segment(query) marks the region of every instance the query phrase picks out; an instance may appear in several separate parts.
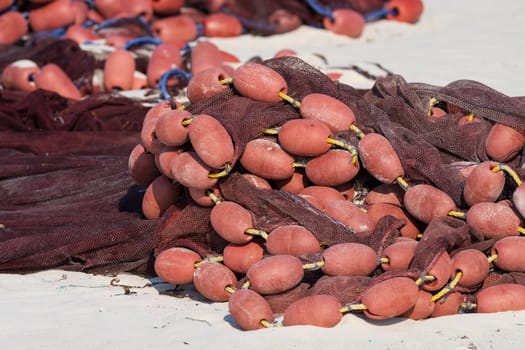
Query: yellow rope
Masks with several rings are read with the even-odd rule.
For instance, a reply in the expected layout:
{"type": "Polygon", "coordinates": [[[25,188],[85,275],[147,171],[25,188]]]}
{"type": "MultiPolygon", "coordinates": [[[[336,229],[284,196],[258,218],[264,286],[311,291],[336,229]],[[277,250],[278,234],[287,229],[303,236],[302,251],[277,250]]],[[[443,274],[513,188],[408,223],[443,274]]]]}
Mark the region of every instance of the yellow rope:
{"type": "Polygon", "coordinates": [[[235,288],[230,285],[229,285],[225,287],[225,291],[226,291],[231,294],[233,294],[236,290],[235,288]]]}
{"type": "Polygon", "coordinates": [[[186,118],[182,120],[181,124],[184,126],[189,126],[191,123],[193,119],[193,117],[191,118],[186,118]]]}
{"type": "Polygon", "coordinates": [[[362,304],[347,304],[342,307],[338,310],[342,313],[345,313],[353,311],[360,311],[367,310],[367,309],[366,305],[362,304]]]}
{"type": "Polygon", "coordinates": [[[211,200],[212,200],[215,205],[219,204],[221,201],[221,199],[212,192],[214,191],[208,190],[207,189],[206,194],[211,200]]]}
{"type": "Polygon", "coordinates": [[[212,257],[207,257],[198,262],[194,263],[194,268],[196,268],[200,266],[205,263],[212,262],[221,262],[224,260],[223,256],[210,256],[212,257]]]}
{"type": "Polygon", "coordinates": [[[440,101],[437,98],[433,97],[429,100],[429,109],[427,113],[427,114],[429,117],[432,116],[432,108],[440,101]]]}
{"type": "Polygon", "coordinates": [[[404,191],[407,191],[409,187],[409,184],[401,177],[397,177],[395,180],[401,187],[404,191]]]}
{"type": "Polygon", "coordinates": [[[379,260],[379,264],[385,263],[389,263],[390,261],[388,257],[381,257],[379,260]]]}
{"type": "Polygon", "coordinates": [[[223,85],[227,85],[233,83],[233,79],[230,77],[228,78],[224,78],[226,79],[219,80],[219,84],[223,85]]]}
{"type": "Polygon", "coordinates": [[[247,289],[249,288],[251,284],[250,281],[247,281],[241,285],[240,289],[247,289]]]}
{"type": "Polygon", "coordinates": [[[420,286],[424,284],[426,282],[432,282],[436,280],[436,277],[432,275],[423,275],[425,276],[419,278],[414,282],[419,286],[420,286]]]}
{"type": "Polygon", "coordinates": [[[499,165],[493,168],[492,167],[492,172],[504,171],[505,172],[513,179],[517,186],[520,186],[523,182],[520,178],[518,174],[511,168],[508,165],[504,164],[499,164],[499,165]]]}
{"type": "Polygon", "coordinates": [[[498,254],[494,254],[488,257],[488,262],[491,263],[497,260],[498,256],[498,254]]]}
{"type": "Polygon", "coordinates": [[[466,214],[465,212],[455,211],[452,210],[447,213],[448,217],[449,216],[461,219],[466,219],[466,214]]]}
{"type": "Polygon", "coordinates": [[[188,103],[186,104],[182,104],[176,107],[177,110],[183,110],[188,109],[186,108],[190,106],[190,104],[188,103]]]}
{"type": "Polygon", "coordinates": [[[302,267],[305,270],[315,270],[324,266],[325,264],[325,262],[323,261],[318,261],[318,262],[303,264],[302,267]]]}
{"type": "Polygon", "coordinates": [[[300,104],[301,105],[299,101],[295,99],[281,91],[278,94],[280,98],[289,103],[296,108],[300,108],[300,104]]]}
{"type": "Polygon", "coordinates": [[[216,173],[211,173],[211,171],[208,175],[208,179],[209,178],[215,179],[225,177],[231,172],[232,168],[231,164],[227,162],[224,166],[224,169],[216,173]]]}
{"type": "Polygon", "coordinates": [[[525,228],[524,228],[520,226],[519,227],[518,225],[517,230],[521,235],[525,235],[525,228]]]}
{"type": "Polygon", "coordinates": [[[277,127],[275,128],[270,128],[262,129],[261,132],[268,135],[277,135],[279,131],[279,128],[277,127]]]}
{"type": "Polygon", "coordinates": [[[263,319],[258,322],[264,327],[267,328],[272,328],[276,326],[275,324],[267,321],[268,320],[263,319]]]}
{"type": "Polygon", "coordinates": [[[469,113],[467,118],[468,122],[472,122],[475,116],[474,112],[470,112],[472,113],[469,113]]]}
{"type": "Polygon", "coordinates": [[[358,155],[357,148],[344,140],[338,139],[329,138],[325,141],[328,143],[336,146],[348,151],[352,156],[352,163],[353,165],[357,164],[358,160],[358,155]]]}
{"type": "Polygon", "coordinates": [[[306,158],[299,158],[301,159],[297,159],[294,163],[293,161],[292,167],[295,168],[305,168],[306,166],[307,161],[306,158]]]}
{"type": "Polygon", "coordinates": [[[349,126],[349,129],[353,131],[359,139],[361,139],[366,136],[365,135],[362,130],[361,130],[355,125],[353,124],[349,126]]]}
{"type": "Polygon", "coordinates": [[[423,233],[419,233],[416,235],[416,239],[421,239],[423,237],[423,233]]]}
{"type": "Polygon", "coordinates": [[[262,230],[253,228],[249,228],[244,231],[244,233],[256,236],[259,236],[266,240],[268,239],[268,233],[262,230]]]}
{"type": "Polygon", "coordinates": [[[462,271],[458,271],[455,276],[454,279],[430,299],[432,300],[430,301],[434,302],[440,299],[444,296],[450,292],[456,287],[460,280],[463,275],[462,271]]]}

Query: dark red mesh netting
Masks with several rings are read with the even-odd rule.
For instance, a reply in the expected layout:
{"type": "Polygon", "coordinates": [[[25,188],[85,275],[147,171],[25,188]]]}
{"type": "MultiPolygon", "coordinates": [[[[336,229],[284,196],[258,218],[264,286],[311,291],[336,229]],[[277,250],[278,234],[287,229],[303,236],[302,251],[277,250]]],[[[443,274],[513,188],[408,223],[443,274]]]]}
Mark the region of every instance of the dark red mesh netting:
{"type": "MultiPolygon", "coordinates": [[[[0,225],[0,272],[28,272],[50,268],[100,272],[134,271],[147,274],[155,255],[170,247],[181,246],[194,250],[204,257],[211,254],[221,254],[226,242],[215,233],[210,224],[210,209],[194,204],[185,192],[158,220],[144,220],[141,214],[141,203],[145,188],[134,185],[128,171],[128,159],[131,149],[140,142],[139,133],[148,108],[133,100],[108,94],[95,94],[74,103],[53,93],[38,90],[30,94],[0,91],[0,225]]],[[[385,136],[398,152],[409,185],[430,184],[449,194],[460,211],[467,209],[462,194],[465,181],[459,170],[463,162],[479,162],[490,159],[485,150],[485,141],[492,124],[498,122],[525,133],[525,101],[521,98],[508,97],[480,83],[472,81],[457,81],[443,87],[407,82],[400,76],[394,75],[379,79],[370,90],[361,90],[330,80],[327,76],[295,57],[283,57],[261,62],[284,76],[290,96],[299,100],[314,92],[333,96],[351,107],[357,117],[356,125],[366,133],[374,131],[385,136]],[[427,117],[433,98],[449,112],[439,119],[427,117]],[[480,122],[457,126],[458,119],[471,112],[482,118],[480,122]]],[[[244,171],[238,161],[249,140],[263,136],[261,130],[282,125],[285,121],[301,117],[299,111],[287,102],[271,103],[259,102],[240,95],[231,87],[228,91],[198,102],[187,109],[194,114],[206,113],[219,120],[232,137],[235,147],[232,172],[219,182],[222,198],[238,203],[254,214],[256,228],[268,231],[285,224],[299,224],[308,229],[326,246],[346,242],[365,243],[378,254],[398,239],[404,222],[391,216],[381,219],[373,232],[365,238],[357,236],[351,228],[310,205],[302,197],[282,191],[257,189],[240,175],[244,171]]],[[[337,296],[342,303],[358,301],[362,291],[384,280],[400,276],[416,279],[429,271],[441,253],[473,248],[487,253],[493,243],[471,230],[464,220],[442,216],[425,225],[411,265],[407,270],[383,273],[379,267],[368,277],[322,277],[314,271],[297,287],[283,294],[268,297],[275,310],[281,310],[302,296],[323,293],[337,296]]],[[[524,280],[521,273],[495,273],[484,283],[488,285],[510,281],[521,284],[524,280]]],[[[351,132],[340,132],[337,136],[355,146],[359,140],[351,132]]],[[[521,175],[522,158],[519,154],[507,163],[521,175]]],[[[363,188],[372,188],[378,181],[366,176],[359,179],[363,188]]],[[[318,261],[319,255],[300,257],[305,262],[318,261]]],[[[91,73],[87,70],[75,73],[79,79],[91,73]]],[[[9,53],[1,63],[19,56],[9,53]]],[[[79,60],[91,61],[80,53],[79,60]]]]}

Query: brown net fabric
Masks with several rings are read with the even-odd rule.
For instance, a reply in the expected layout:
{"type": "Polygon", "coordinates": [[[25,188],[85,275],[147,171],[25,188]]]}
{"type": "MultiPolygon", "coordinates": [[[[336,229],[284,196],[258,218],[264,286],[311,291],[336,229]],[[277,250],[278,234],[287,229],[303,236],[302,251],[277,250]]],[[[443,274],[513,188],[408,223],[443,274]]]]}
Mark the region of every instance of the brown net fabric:
{"type": "MultiPolygon", "coordinates": [[[[2,91],[0,102],[0,154],[2,166],[0,183],[2,232],[0,244],[0,271],[26,272],[55,267],[87,271],[145,271],[154,254],[169,247],[182,246],[195,250],[202,256],[221,253],[225,243],[211,228],[209,217],[210,209],[199,207],[184,196],[157,221],[142,220],[139,211],[143,189],[134,186],[126,168],[130,149],[139,142],[138,132],[147,109],[127,99],[106,95],[95,95],[74,103],[47,92],[39,91],[26,95],[2,91]]],[[[466,209],[462,197],[464,180],[454,163],[459,162],[488,160],[483,146],[490,127],[495,121],[525,132],[525,103],[523,99],[508,97],[474,81],[458,81],[444,87],[406,83],[400,75],[382,78],[369,90],[359,90],[333,81],[298,58],[286,57],[262,62],[285,77],[290,95],[299,100],[314,92],[333,96],[350,106],[356,114],[358,127],[366,132],[375,131],[387,137],[401,158],[407,180],[410,184],[429,183],[448,193],[460,208],[466,209]],[[431,98],[437,98],[441,104],[449,104],[449,114],[436,121],[427,117],[431,98]],[[457,127],[457,120],[468,111],[483,118],[483,122],[457,127]]],[[[257,227],[268,231],[283,224],[298,223],[311,230],[319,240],[330,245],[345,242],[360,242],[371,246],[378,254],[398,237],[402,222],[392,217],[385,217],[367,239],[360,239],[346,226],[315,209],[297,196],[276,190],[257,190],[239,175],[243,170],[237,162],[247,142],[262,135],[261,129],[280,125],[287,120],[299,117],[299,112],[287,103],[263,103],[240,96],[232,88],[227,92],[196,103],[188,109],[194,114],[207,113],[217,118],[232,136],[235,146],[234,171],[219,183],[224,199],[235,201],[254,213],[257,227]]],[[[334,278],[311,274],[309,282],[281,295],[268,297],[275,309],[282,310],[298,297],[319,293],[335,295],[343,302],[357,301],[361,292],[371,285],[396,276],[419,277],[430,269],[440,253],[472,247],[486,252],[492,244],[484,244],[463,221],[452,218],[437,218],[425,228],[410,269],[393,273],[380,273],[379,269],[367,278],[334,278]]],[[[524,282],[521,273],[491,275],[486,284],[507,281],[524,282]]],[[[342,132],[340,136],[355,146],[358,140],[349,132],[342,132]]],[[[516,168],[522,162],[519,155],[508,163],[516,168]]],[[[303,261],[316,261],[315,257],[303,257],[303,261]]],[[[372,185],[375,181],[370,178],[363,185],[372,185]]]]}

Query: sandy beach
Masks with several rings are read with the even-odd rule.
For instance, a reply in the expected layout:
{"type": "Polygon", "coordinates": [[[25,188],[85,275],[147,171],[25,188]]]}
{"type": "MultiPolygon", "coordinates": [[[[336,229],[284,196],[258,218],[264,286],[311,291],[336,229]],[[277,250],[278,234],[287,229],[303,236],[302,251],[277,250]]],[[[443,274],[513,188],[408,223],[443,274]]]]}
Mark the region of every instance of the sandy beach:
{"type": "MultiPolygon", "coordinates": [[[[396,319],[385,321],[370,321],[360,315],[346,314],[339,325],[330,329],[300,326],[267,329],[247,332],[239,329],[229,314],[227,303],[210,303],[198,295],[190,285],[175,289],[157,279],[149,280],[134,275],[102,276],[58,270],[51,270],[27,275],[0,274],[0,343],[3,349],[127,349],[376,349],[520,349],[525,341],[525,311],[490,314],[463,314],[419,321],[396,319]]],[[[425,12],[416,25],[384,21],[367,24],[361,39],[351,39],[316,28],[302,27],[293,32],[269,37],[256,37],[248,35],[233,39],[212,39],[221,49],[233,53],[243,62],[254,56],[269,58],[278,51],[286,48],[295,50],[301,58],[325,72],[342,72],[341,81],[359,88],[370,88],[374,82],[348,67],[355,65],[378,77],[386,73],[380,67],[404,77],[407,81],[443,85],[459,79],[477,80],[510,96],[525,96],[523,81],[525,74],[524,48],[525,26],[520,20],[525,10],[525,3],[507,0],[497,2],[466,0],[424,0],[425,12]]]]}

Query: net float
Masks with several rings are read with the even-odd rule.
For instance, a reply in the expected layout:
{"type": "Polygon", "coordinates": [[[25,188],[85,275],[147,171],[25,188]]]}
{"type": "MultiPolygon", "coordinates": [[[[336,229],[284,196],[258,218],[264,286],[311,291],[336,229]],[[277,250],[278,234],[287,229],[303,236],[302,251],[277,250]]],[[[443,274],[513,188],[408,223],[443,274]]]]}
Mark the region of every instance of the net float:
{"type": "Polygon", "coordinates": [[[94,5],[96,9],[103,17],[105,19],[113,18],[121,16],[126,13],[127,9],[128,1],[103,0],[94,0],[94,5]]]}
{"type": "Polygon", "coordinates": [[[326,141],[331,135],[330,129],[323,123],[317,120],[299,119],[292,119],[285,122],[278,130],[278,141],[282,148],[293,155],[307,157],[315,157],[327,152],[331,148],[331,144],[326,141]]]}
{"type": "Polygon", "coordinates": [[[75,19],[73,23],[74,26],[81,25],[87,20],[87,15],[89,8],[89,7],[87,3],[83,1],[77,1],[73,0],[71,4],[71,8],[75,15],[75,19]]]}
{"type": "Polygon", "coordinates": [[[151,22],[153,15],[152,0],[133,0],[127,2],[125,6],[126,6],[126,12],[130,14],[130,17],[140,17],[147,22],[151,22]]]}
{"type": "Polygon", "coordinates": [[[236,17],[222,13],[212,13],[205,16],[202,24],[203,26],[203,35],[207,37],[236,37],[241,35],[243,31],[243,27],[240,21],[236,17]]]}
{"type": "Polygon", "coordinates": [[[525,237],[508,236],[500,239],[495,243],[491,249],[491,255],[497,257],[493,262],[495,266],[502,270],[512,272],[525,272],[525,255],[522,253],[525,252],[525,237]]]}
{"type": "MultiPolygon", "coordinates": [[[[448,113],[444,110],[438,107],[432,107],[430,111],[429,112],[429,116],[433,118],[439,119],[439,118],[444,116],[448,113]]],[[[431,120],[433,120],[432,118],[431,120]]]]}
{"type": "Polygon", "coordinates": [[[410,186],[405,193],[403,199],[404,206],[408,213],[416,219],[427,224],[434,218],[447,215],[456,208],[455,202],[453,200],[448,194],[433,186],[425,184],[417,184],[419,185],[410,186]]]}
{"type": "Polygon", "coordinates": [[[220,83],[229,77],[229,75],[225,69],[221,66],[218,67],[212,67],[202,70],[196,74],[193,75],[187,86],[187,96],[192,104],[229,90],[228,84],[220,83]]]}
{"type": "Polygon", "coordinates": [[[382,203],[378,202],[367,206],[367,212],[368,216],[376,226],[380,219],[386,215],[390,215],[405,221],[405,223],[399,230],[403,237],[407,237],[412,239],[416,239],[419,235],[420,231],[413,219],[410,215],[405,212],[403,208],[389,203],[382,203]]]}
{"type": "Polygon", "coordinates": [[[145,149],[149,152],[154,154],[159,153],[163,145],[157,137],[156,134],[156,127],[158,120],[157,118],[151,118],[146,120],[145,118],[141,131],[140,136],[141,142],[145,149]]]}
{"type": "Polygon", "coordinates": [[[109,54],[105,62],[104,69],[104,86],[106,91],[118,90],[119,91],[131,90],[134,78],[134,74],[136,67],[135,60],[131,52],[124,50],[115,50],[109,54]]]}
{"type": "Polygon", "coordinates": [[[350,227],[359,237],[366,237],[375,229],[375,225],[371,218],[368,215],[366,211],[346,199],[344,200],[337,200],[331,201],[326,205],[325,210],[326,215],[327,215],[350,227]]]}
{"type": "Polygon", "coordinates": [[[188,133],[189,141],[193,147],[193,149],[200,159],[210,167],[215,169],[224,168],[226,163],[232,164],[234,156],[234,146],[231,136],[221,123],[215,118],[207,114],[201,114],[194,117],[188,127],[188,133]]]}
{"type": "Polygon", "coordinates": [[[14,5],[15,3],[15,1],[13,0],[0,0],[0,12],[2,12],[8,9],[14,5]]]}
{"type": "Polygon", "coordinates": [[[525,286],[519,284],[503,283],[486,288],[479,291],[476,297],[477,309],[477,313],[489,313],[509,311],[517,311],[525,309],[525,286]]]}
{"type": "Polygon", "coordinates": [[[155,179],[160,175],[161,175],[159,171],[156,166],[155,160],[155,156],[151,153],[147,152],[142,144],[137,144],[132,150],[129,157],[128,162],[128,166],[129,172],[133,180],[137,185],[142,186],[147,186],[155,179]]]}
{"type": "Polygon", "coordinates": [[[266,241],[266,248],[270,254],[275,255],[283,254],[296,256],[313,253],[321,251],[320,242],[312,232],[300,225],[282,225],[271,231],[266,241]]]}
{"type": "Polygon", "coordinates": [[[98,36],[92,28],[86,28],[79,24],[75,24],[70,26],[69,26],[64,35],[67,38],[74,41],[78,44],[81,44],[87,41],[94,41],[100,38],[98,36]]]}
{"type": "Polygon", "coordinates": [[[296,257],[289,255],[274,255],[262,259],[250,267],[246,274],[247,279],[250,283],[250,288],[262,295],[270,295],[284,292],[296,286],[302,279],[304,275],[304,271],[301,261],[296,257]]]}
{"type": "Polygon", "coordinates": [[[394,205],[401,206],[404,193],[401,187],[396,184],[391,184],[381,183],[373,188],[366,194],[365,199],[365,203],[369,205],[377,203],[386,203],[394,205]]]}
{"type": "Polygon", "coordinates": [[[273,103],[281,101],[280,93],[286,94],[288,87],[286,82],[282,76],[272,69],[261,64],[255,63],[245,63],[237,68],[234,72],[232,77],[234,88],[242,95],[257,101],[273,103]]]}
{"type": "Polygon", "coordinates": [[[200,255],[189,249],[181,247],[172,247],[174,248],[169,248],[159,253],[155,260],[154,269],[159,278],[166,282],[173,284],[187,284],[193,282],[194,266],[197,262],[201,261],[200,255]]]}
{"type": "Polygon", "coordinates": [[[326,186],[311,185],[304,188],[299,194],[304,195],[308,195],[313,197],[317,199],[320,203],[323,211],[330,202],[337,200],[345,200],[345,197],[338,191],[334,188],[326,186]]]}
{"type": "Polygon", "coordinates": [[[338,186],[348,183],[356,177],[360,169],[359,162],[354,161],[355,157],[352,153],[342,149],[330,149],[325,153],[310,159],[306,162],[305,172],[308,179],[315,185],[328,186],[338,186]]]}
{"type": "Polygon", "coordinates": [[[254,186],[259,189],[272,189],[272,188],[269,182],[265,179],[259,176],[252,174],[248,173],[244,173],[243,175],[242,173],[242,177],[246,179],[254,186]]]}
{"type": "Polygon", "coordinates": [[[179,147],[166,146],[162,146],[158,153],[154,154],[156,167],[160,172],[162,174],[170,179],[174,179],[174,175],[171,172],[174,159],[181,153],[183,152],[183,149],[179,147]]]}
{"type": "Polygon", "coordinates": [[[29,11],[28,17],[28,21],[32,30],[35,31],[47,31],[68,26],[74,23],[76,19],[71,0],[56,0],[33,10],[29,11]]]}
{"type": "Polygon", "coordinates": [[[475,233],[482,236],[486,239],[495,238],[501,238],[507,236],[517,236],[519,233],[519,225],[521,224],[521,220],[516,214],[513,209],[506,205],[499,203],[483,202],[475,204],[468,209],[466,216],[466,222],[475,233]]]}
{"type": "Polygon", "coordinates": [[[302,118],[307,119],[320,121],[326,124],[330,129],[333,132],[344,130],[348,130],[349,127],[354,124],[356,120],[353,111],[345,104],[339,100],[328,95],[316,93],[312,93],[305,96],[301,101],[299,109],[302,118]]]}
{"type": "Polygon", "coordinates": [[[381,182],[386,183],[394,183],[398,178],[402,178],[404,175],[404,171],[397,153],[392,146],[387,138],[377,133],[369,133],[359,141],[358,146],[359,156],[363,164],[363,167],[375,178],[381,182]]]}
{"type": "Polygon", "coordinates": [[[377,268],[378,262],[378,257],[375,251],[367,245],[359,243],[341,243],[329,247],[323,251],[322,255],[324,263],[322,270],[326,275],[333,276],[366,276],[372,273],[377,268]]]}
{"type": "Polygon", "coordinates": [[[25,59],[21,59],[13,62],[6,66],[3,71],[1,77],[1,81],[4,88],[29,92],[36,90],[37,88],[34,82],[34,75],[38,73],[40,70],[39,66],[33,61],[25,59]]]}
{"type": "Polygon", "coordinates": [[[45,90],[52,91],[66,98],[77,100],[81,99],[81,93],[64,71],[57,65],[53,63],[50,63],[43,66],[39,72],[34,75],[34,80],[37,87],[45,90]]]}
{"type": "Polygon", "coordinates": [[[152,22],[151,29],[155,36],[165,43],[185,41],[185,42],[195,40],[197,37],[197,29],[196,24],[192,17],[185,14],[170,16],[160,19],[156,19],[152,22]]]}
{"type": "Polygon", "coordinates": [[[250,267],[263,258],[264,249],[257,243],[252,241],[245,244],[240,245],[234,244],[229,244],[223,249],[224,264],[228,267],[233,271],[237,273],[244,274],[248,271],[250,267]]]}
{"type": "Polygon", "coordinates": [[[274,33],[285,33],[296,29],[300,27],[303,23],[300,17],[284,9],[278,9],[272,12],[268,18],[268,23],[272,26],[274,33]]]}
{"type": "Polygon", "coordinates": [[[216,184],[213,188],[205,189],[187,188],[187,193],[195,203],[201,206],[206,207],[212,207],[217,204],[220,200],[221,196],[220,190],[216,184]]]}
{"type": "Polygon", "coordinates": [[[298,196],[304,199],[308,204],[317,209],[320,211],[324,211],[324,209],[323,205],[319,199],[313,196],[305,194],[298,194],[298,196]]]}
{"type": "Polygon", "coordinates": [[[274,320],[273,313],[269,303],[263,297],[253,290],[247,289],[237,289],[230,297],[228,305],[229,313],[242,330],[253,330],[265,328],[265,323],[272,323],[274,320]]]}
{"type": "Polygon", "coordinates": [[[181,191],[180,185],[173,184],[169,178],[163,175],[160,175],[148,186],[142,200],[142,214],[148,219],[156,219],[160,218],[167,208],[173,204],[174,204],[181,191]]]}
{"type": "Polygon", "coordinates": [[[378,320],[392,318],[401,315],[413,307],[417,301],[419,293],[419,289],[412,279],[405,277],[394,277],[375,284],[367,288],[361,295],[361,303],[367,307],[363,312],[367,317],[378,320]]]}
{"type": "Polygon", "coordinates": [[[384,7],[389,10],[393,10],[393,12],[386,15],[387,19],[401,22],[412,23],[416,23],[421,15],[423,11],[423,4],[421,0],[390,0],[385,3],[384,7]]]}
{"type": "Polygon", "coordinates": [[[152,0],[151,3],[152,8],[155,13],[166,15],[172,15],[177,13],[184,4],[184,0],[152,0]]]}
{"type": "Polygon", "coordinates": [[[0,32],[0,45],[12,45],[16,43],[20,38],[28,32],[28,25],[25,18],[20,12],[16,11],[9,11],[5,13],[0,15],[0,27],[3,29],[0,32]]]}
{"type": "Polygon", "coordinates": [[[417,246],[418,242],[414,240],[408,240],[396,242],[390,245],[383,250],[380,261],[381,263],[381,267],[384,271],[407,270],[409,267],[414,257],[414,253],[417,246]]]}
{"type": "Polygon", "coordinates": [[[300,168],[296,168],[291,177],[287,179],[276,181],[273,182],[276,188],[282,191],[298,194],[306,187],[311,184],[308,180],[304,173],[304,170],[300,168]]]}
{"type": "MultiPolygon", "coordinates": [[[[158,45],[154,50],[148,62],[146,73],[148,80],[148,85],[153,88],[157,87],[163,74],[173,68],[181,68],[183,61],[180,51],[180,48],[177,44],[166,42],[165,43],[158,45]]],[[[170,83],[175,81],[172,77],[170,83]]]]}
{"type": "Polygon", "coordinates": [[[432,294],[423,290],[419,290],[416,302],[413,307],[408,310],[400,315],[399,316],[404,318],[408,318],[414,320],[420,320],[428,318],[431,316],[435,308],[435,302],[432,301],[432,294]]]}
{"type": "Polygon", "coordinates": [[[194,271],[193,278],[193,282],[196,289],[201,295],[210,300],[216,302],[221,302],[228,301],[231,295],[232,290],[237,287],[237,280],[234,273],[226,266],[217,262],[206,262],[199,265],[194,271]]]}
{"type": "Polygon", "coordinates": [[[333,187],[340,192],[347,201],[353,202],[354,198],[356,194],[356,190],[353,182],[347,182],[347,183],[333,187]]]}
{"type": "Polygon", "coordinates": [[[512,202],[514,206],[514,207],[519,213],[522,217],[525,217],[525,185],[524,185],[520,183],[516,189],[514,191],[512,195],[512,202]]]}
{"type": "Polygon", "coordinates": [[[452,268],[452,261],[449,255],[445,250],[434,260],[429,270],[426,274],[434,277],[433,281],[427,281],[422,284],[421,287],[423,289],[430,292],[436,291],[442,289],[448,282],[453,271],[452,268]]]}
{"type": "Polygon", "coordinates": [[[434,304],[434,309],[430,317],[435,317],[458,314],[461,305],[466,301],[466,296],[459,292],[453,292],[446,295],[438,300],[434,304]]]}
{"type": "Polygon", "coordinates": [[[343,315],[340,310],[341,306],[340,302],[336,297],[329,295],[318,294],[302,298],[296,301],[286,308],[283,317],[283,323],[285,326],[302,325],[310,325],[320,327],[335,327],[341,320],[343,315]]]}
{"type": "Polygon", "coordinates": [[[324,17],[323,22],[324,28],[334,33],[338,34],[345,35],[352,38],[356,38],[360,37],[364,29],[365,24],[365,20],[363,16],[359,13],[353,10],[349,9],[341,9],[332,10],[332,18],[324,17]]]}
{"type": "Polygon", "coordinates": [[[135,70],[133,74],[133,82],[131,88],[131,90],[140,90],[147,89],[148,87],[147,79],[147,75],[137,70],[135,70]]]}
{"type": "Polygon", "coordinates": [[[209,176],[211,168],[202,161],[195,152],[188,151],[190,152],[182,152],[173,160],[171,172],[174,177],[174,179],[186,187],[193,187],[199,189],[207,189],[212,187],[219,181],[215,178],[210,178],[209,176]]]}
{"type": "Polygon", "coordinates": [[[278,51],[273,55],[274,58],[283,57],[293,57],[297,56],[297,52],[295,50],[291,49],[282,49],[278,51]]]}
{"type": "Polygon", "coordinates": [[[144,117],[144,119],[143,124],[144,124],[148,121],[153,119],[157,119],[162,115],[167,112],[172,111],[171,103],[167,100],[163,100],[156,104],[151,108],[148,110],[144,117]]]}
{"type": "Polygon", "coordinates": [[[505,174],[501,171],[494,172],[493,170],[499,165],[495,162],[488,161],[481,163],[475,167],[465,181],[463,192],[464,201],[470,206],[480,202],[494,202],[498,199],[502,192],[505,184],[505,174]]]}
{"type": "Polygon", "coordinates": [[[158,140],[163,144],[169,146],[180,146],[189,141],[189,130],[188,126],[192,119],[192,114],[184,110],[169,110],[158,117],[155,129],[155,134],[158,140]]]}
{"type": "Polygon", "coordinates": [[[294,172],[294,158],[282,149],[278,143],[267,139],[254,139],[247,143],[240,159],[240,163],[245,169],[251,173],[262,177],[268,180],[282,180],[290,178],[294,172]]]}
{"type": "Polygon", "coordinates": [[[518,155],[522,150],[525,144],[525,137],[519,132],[508,126],[502,124],[496,123],[491,128],[485,142],[485,148],[488,156],[494,160],[501,162],[506,162],[518,155]]]}
{"type": "Polygon", "coordinates": [[[211,68],[215,68],[220,67],[223,63],[222,59],[222,55],[218,47],[214,43],[207,41],[199,41],[191,50],[191,71],[193,75],[197,74],[202,71],[211,68]]]}
{"type": "Polygon", "coordinates": [[[229,242],[236,244],[245,244],[253,239],[253,235],[247,234],[246,231],[254,226],[252,215],[249,211],[237,203],[230,201],[222,201],[213,207],[210,214],[210,218],[211,224],[216,233],[229,242]]]}
{"type": "Polygon", "coordinates": [[[462,272],[458,285],[467,288],[476,286],[482,283],[488,275],[490,266],[487,258],[481,251],[474,249],[466,249],[460,251],[452,257],[452,272],[450,277],[454,278],[458,272],[462,272]]]}

